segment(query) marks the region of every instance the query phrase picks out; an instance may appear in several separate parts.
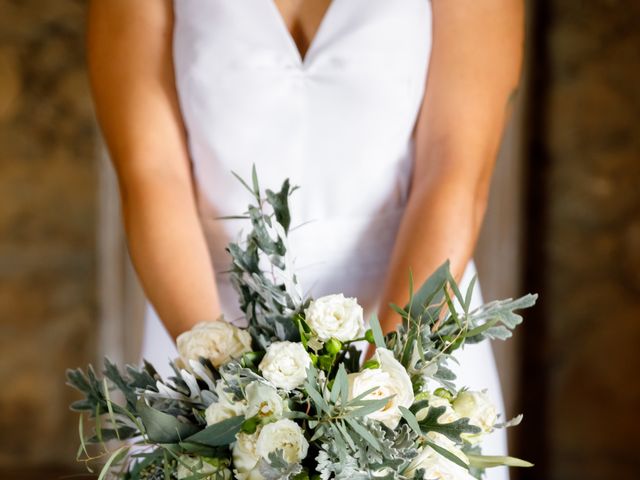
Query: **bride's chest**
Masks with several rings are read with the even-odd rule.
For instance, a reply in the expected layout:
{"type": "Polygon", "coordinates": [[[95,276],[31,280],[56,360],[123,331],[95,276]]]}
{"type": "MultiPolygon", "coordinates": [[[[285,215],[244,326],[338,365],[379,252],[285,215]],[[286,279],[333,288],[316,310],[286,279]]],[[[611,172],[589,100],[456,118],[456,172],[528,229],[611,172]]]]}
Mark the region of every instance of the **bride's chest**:
{"type": "Polygon", "coordinates": [[[321,21],[303,57],[273,0],[174,0],[175,19],[174,48],[178,73],[203,80],[232,78],[238,75],[278,74],[336,76],[363,75],[407,77],[424,74],[428,60],[431,43],[431,13],[429,0],[333,0],[321,21]]]}

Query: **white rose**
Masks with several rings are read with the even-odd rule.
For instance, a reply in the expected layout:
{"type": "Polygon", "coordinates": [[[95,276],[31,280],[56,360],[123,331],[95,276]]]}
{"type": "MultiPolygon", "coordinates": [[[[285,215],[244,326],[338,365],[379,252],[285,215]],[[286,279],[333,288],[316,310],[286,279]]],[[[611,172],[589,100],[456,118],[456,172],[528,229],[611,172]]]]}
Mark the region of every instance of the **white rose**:
{"type": "Polygon", "coordinates": [[[245,411],[247,403],[245,400],[235,400],[232,394],[225,391],[226,384],[224,380],[217,380],[215,388],[215,392],[218,396],[218,400],[210,405],[205,411],[205,416],[208,427],[209,426],[235,416],[243,415],[245,411]]]}
{"type": "Polygon", "coordinates": [[[222,320],[210,322],[203,322],[198,324],[190,330],[179,335],[177,339],[177,347],[179,354],[185,365],[189,365],[191,359],[197,361],[202,357],[209,359],[216,368],[234,358],[240,357],[244,353],[251,351],[251,338],[248,332],[222,320]]]}
{"type": "Polygon", "coordinates": [[[302,429],[293,421],[289,419],[282,419],[273,423],[267,424],[261,428],[256,444],[256,453],[264,459],[268,459],[269,454],[278,450],[282,450],[284,459],[290,463],[297,463],[306,457],[309,445],[303,434],[302,429]]]}
{"type": "MultiPolygon", "coordinates": [[[[447,459],[429,446],[425,446],[413,460],[403,474],[411,479],[419,468],[424,470],[424,475],[422,478],[433,480],[475,480],[468,470],[447,459]]],[[[455,447],[455,444],[442,435],[428,435],[429,439],[458,457],[465,463],[469,463],[467,458],[462,451],[455,447]]]]}
{"type": "Polygon", "coordinates": [[[364,397],[366,399],[378,399],[391,397],[383,408],[368,415],[369,418],[382,422],[388,427],[394,429],[397,425],[402,415],[398,407],[408,408],[413,404],[414,398],[412,383],[404,367],[394,357],[392,352],[383,348],[378,348],[375,355],[381,367],[374,369],[366,369],[361,372],[349,375],[350,398],[354,398],[375,387],[375,390],[364,397]]]}
{"type": "Polygon", "coordinates": [[[341,294],[335,294],[322,297],[310,303],[309,307],[305,311],[305,319],[307,323],[316,334],[320,340],[326,341],[333,337],[341,341],[350,341],[363,335],[364,331],[363,310],[355,298],[346,298],[341,294]]]}
{"type": "Polygon", "coordinates": [[[232,475],[225,462],[217,458],[193,457],[185,455],[180,455],[176,474],[178,480],[189,478],[194,478],[196,475],[203,480],[218,480],[223,477],[226,480],[230,480],[232,475]]]}
{"type": "Polygon", "coordinates": [[[253,417],[257,415],[260,417],[281,417],[284,409],[284,403],[282,399],[275,388],[255,380],[246,387],[245,391],[247,403],[247,407],[245,415],[248,417],[253,417]]]}
{"type": "Polygon", "coordinates": [[[266,354],[259,365],[260,370],[265,379],[266,379],[278,388],[284,389],[288,391],[300,386],[307,379],[307,370],[311,363],[311,359],[301,343],[296,343],[285,341],[272,343],[268,348],[266,354]]]}
{"type": "Polygon", "coordinates": [[[497,420],[498,416],[497,410],[495,406],[491,401],[486,391],[462,391],[457,396],[453,403],[453,408],[460,416],[469,418],[471,424],[481,428],[484,433],[490,432],[493,428],[497,420]]]}
{"type": "Polygon", "coordinates": [[[259,457],[256,451],[256,444],[260,430],[253,434],[248,434],[240,432],[236,436],[236,440],[232,445],[232,455],[234,467],[234,473],[237,480],[263,480],[263,476],[260,474],[258,466],[259,457]]]}

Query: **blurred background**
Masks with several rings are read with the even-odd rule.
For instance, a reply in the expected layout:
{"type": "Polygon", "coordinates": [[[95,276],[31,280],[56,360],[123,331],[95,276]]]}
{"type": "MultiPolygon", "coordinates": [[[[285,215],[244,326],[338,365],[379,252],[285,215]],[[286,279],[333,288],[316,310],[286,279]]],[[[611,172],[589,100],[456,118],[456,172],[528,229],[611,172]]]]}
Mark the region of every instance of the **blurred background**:
{"type": "MultiPolygon", "coordinates": [[[[513,473],[520,479],[573,480],[637,479],[640,466],[637,442],[640,423],[640,163],[640,2],[635,0],[538,0],[529,2],[526,70],[514,117],[507,130],[493,185],[491,204],[477,254],[486,299],[538,292],[541,299],[513,340],[495,347],[504,384],[508,415],[526,412],[523,424],[510,432],[513,453],[536,462],[536,468],[513,473]]],[[[79,0],[0,0],[0,479],[54,479],[85,472],[74,460],[77,447],[77,417],[66,410],[75,395],[64,383],[64,369],[98,361],[105,353],[118,362],[135,361],[143,299],[128,261],[119,216],[116,185],[95,122],[85,69],[84,32],[86,2],[79,0]]]]}

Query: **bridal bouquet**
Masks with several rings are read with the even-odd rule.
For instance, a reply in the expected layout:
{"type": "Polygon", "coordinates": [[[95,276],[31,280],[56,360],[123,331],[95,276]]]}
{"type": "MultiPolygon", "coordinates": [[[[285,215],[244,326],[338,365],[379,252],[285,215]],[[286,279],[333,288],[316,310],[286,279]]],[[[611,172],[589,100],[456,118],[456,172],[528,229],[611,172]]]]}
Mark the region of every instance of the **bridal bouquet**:
{"type": "Polygon", "coordinates": [[[536,296],[490,303],[470,310],[472,284],[463,295],[444,263],[416,292],[412,286],[407,306],[391,306],[403,320],[397,331],[384,335],[374,315],[365,327],[362,308],[355,300],[339,293],[315,299],[303,297],[294,272],[286,241],[290,225],[289,198],[293,190],[287,180],[278,192],[260,190],[254,169],[252,185],[243,182],[255,200],[245,215],[252,225],[244,241],[227,246],[233,262],[229,273],[249,326],[244,330],[222,320],[201,323],[177,339],[179,357],[171,364],[175,375],[163,379],[150,364],[127,366],[124,372],[106,359],[102,378],[93,369],[68,371],[68,382],[85,396],[70,407],[80,414],[79,433],[81,441],[78,457],[90,467],[92,459],[104,462],[98,478],[163,479],[275,480],[280,479],[399,479],[451,480],[480,478],[484,469],[498,465],[529,466],[527,462],[510,457],[481,455],[482,438],[494,429],[518,424],[520,418],[500,423],[486,392],[455,388],[452,352],[466,344],[509,337],[522,318],[513,311],[532,306],[536,296]],[[356,343],[366,341],[376,346],[374,357],[362,364],[356,343]]]}

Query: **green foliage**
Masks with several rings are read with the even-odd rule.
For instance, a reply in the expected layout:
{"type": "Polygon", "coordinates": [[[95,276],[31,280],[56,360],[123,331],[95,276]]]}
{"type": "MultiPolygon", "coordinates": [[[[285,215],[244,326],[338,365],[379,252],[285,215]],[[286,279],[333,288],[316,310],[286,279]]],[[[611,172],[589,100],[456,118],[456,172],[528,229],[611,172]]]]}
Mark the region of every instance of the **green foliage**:
{"type": "Polygon", "coordinates": [[[98,378],[93,367],[89,366],[86,371],[79,369],[67,370],[67,383],[84,395],[83,399],[72,403],[70,408],[75,411],[89,413],[88,417],[93,423],[93,432],[91,436],[81,438],[83,443],[102,443],[114,439],[123,440],[141,435],[141,426],[137,419],[139,415],[137,411],[137,391],[141,389],[152,388],[154,371],[148,364],[141,369],[128,367],[136,372],[135,376],[122,375],[109,360],[105,359],[104,378],[98,378]],[[119,390],[126,401],[122,404],[115,403],[112,398],[111,390],[119,390]]]}
{"type": "MultiPolygon", "coordinates": [[[[464,296],[449,270],[448,260],[436,270],[423,284],[417,292],[410,291],[410,300],[404,308],[394,305],[390,306],[402,317],[402,323],[396,332],[388,334],[385,338],[385,343],[412,376],[415,384],[419,386],[422,378],[427,377],[440,381],[446,388],[454,388],[455,374],[447,366],[453,352],[468,343],[475,343],[489,339],[505,339],[511,336],[511,330],[521,323],[522,317],[514,311],[530,307],[535,303],[537,296],[529,294],[515,300],[510,299],[490,303],[470,311],[475,278],[470,284],[464,296]]],[[[375,336],[377,323],[373,321],[372,328],[375,336]]],[[[410,285],[413,286],[413,280],[410,276],[410,285]]]]}
{"type": "Polygon", "coordinates": [[[145,433],[149,442],[158,443],[177,443],[199,431],[201,429],[196,425],[182,421],[176,417],[148,406],[143,398],[139,398],[137,405],[137,412],[145,428],[145,433]]]}
{"type": "Polygon", "coordinates": [[[403,479],[402,473],[418,453],[417,446],[418,436],[406,425],[402,425],[393,430],[378,422],[362,421],[362,427],[367,436],[352,436],[350,442],[340,436],[345,434],[336,429],[322,441],[320,450],[316,458],[318,471],[322,479],[334,478],[344,480],[355,478],[360,479],[379,479],[398,480],[403,479]],[[374,444],[364,438],[376,439],[374,444]]]}
{"type": "Polygon", "coordinates": [[[413,415],[425,408],[428,409],[425,418],[417,422],[421,433],[425,435],[430,432],[435,432],[443,435],[457,443],[462,443],[462,439],[461,435],[465,433],[472,434],[476,434],[481,432],[480,428],[469,423],[469,419],[465,417],[449,423],[441,423],[439,420],[440,416],[445,413],[447,407],[441,406],[429,406],[428,401],[418,401],[411,407],[410,411],[413,415]]]}
{"type": "Polygon", "coordinates": [[[240,297],[240,307],[249,322],[249,330],[255,343],[260,348],[265,350],[272,341],[300,341],[300,333],[294,319],[305,307],[300,288],[293,270],[292,261],[287,252],[287,236],[291,220],[289,206],[289,196],[295,190],[286,179],[278,193],[267,189],[263,196],[258,184],[255,166],[252,173],[253,181],[251,187],[237,175],[236,176],[251,194],[256,203],[249,206],[245,216],[251,223],[251,229],[242,243],[231,243],[227,249],[232,258],[232,265],[229,272],[231,282],[240,297]]]}
{"type": "Polygon", "coordinates": [[[263,383],[269,383],[251,368],[243,367],[242,364],[237,361],[232,361],[221,367],[221,371],[225,384],[225,391],[233,395],[236,400],[244,399],[244,390],[246,386],[255,381],[263,383]]]}
{"type": "Polygon", "coordinates": [[[109,456],[101,472],[105,477],[109,473],[121,478],[135,480],[163,478],[175,468],[175,462],[167,456],[169,450],[174,457],[184,453],[197,453],[211,456],[219,453],[209,445],[187,441],[195,434],[203,429],[204,421],[200,412],[217,398],[213,388],[220,375],[206,360],[193,364],[194,372],[182,370],[172,363],[175,375],[167,380],[162,379],[151,365],[146,362],[140,367],[128,365],[124,374],[106,358],[103,375],[100,379],[91,365],[84,371],[80,369],[67,371],[68,384],[83,394],[84,398],[71,405],[72,410],[87,413],[92,427],[89,435],[85,435],[82,416],[78,427],[81,443],[78,459],[88,462],[109,456]],[[142,443],[161,447],[135,453],[135,462],[130,461],[130,448],[121,448],[110,454],[106,443],[113,440],[137,439],[142,443]],[[90,456],[85,445],[92,443],[101,445],[102,453],[97,457],[90,456]]]}
{"type": "Polygon", "coordinates": [[[186,438],[186,442],[190,443],[203,445],[211,447],[217,447],[229,445],[235,440],[235,435],[239,432],[242,425],[245,420],[245,416],[235,416],[212,425],[186,438]]]}
{"type": "Polygon", "coordinates": [[[532,463],[514,457],[504,456],[495,456],[475,455],[469,454],[468,457],[472,466],[484,469],[499,466],[522,467],[533,467],[532,463]]]}
{"type": "Polygon", "coordinates": [[[299,475],[302,471],[302,466],[299,464],[294,464],[287,462],[283,455],[283,450],[277,450],[268,454],[268,460],[260,459],[258,466],[260,472],[265,479],[266,480],[286,480],[299,475]]]}
{"type": "MultiPolygon", "coordinates": [[[[237,176],[254,200],[240,218],[250,222],[250,228],[243,241],[227,246],[232,260],[229,277],[239,295],[240,305],[248,321],[255,350],[217,369],[205,358],[184,368],[172,362],[173,375],[164,380],[148,362],[141,367],[127,366],[124,372],[107,359],[100,378],[92,367],[67,371],[68,383],[85,397],[72,404],[72,409],[81,412],[79,459],[104,461],[99,480],[110,476],[127,480],[176,480],[177,467],[193,457],[230,464],[230,447],[239,431],[253,435],[270,418],[235,416],[207,427],[205,409],[218,399],[221,384],[231,401],[245,401],[245,388],[252,382],[268,383],[259,373],[258,365],[272,341],[300,341],[307,350],[312,361],[304,387],[287,392],[283,418],[295,419],[302,427],[310,444],[310,455],[300,464],[288,464],[281,449],[260,460],[258,467],[265,480],[330,480],[408,480],[402,475],[421,449],[427,446],[478,477],[484,469],[495,465],[530,466],[527,462],[509,457],[482,456],[480,450],[463,442],[463,434],[477,434],[481,431],[466,418],[440,423],[446,407],[430,406],[425,392],[451,399],[457,390],[449,363],[456,360],[452,353],[466,344],[492,339],[506,339],[523,318],[515,312],[535,304],[536,295],[493,302],[470,310],[475,279],[463,295],[445,262],[414,292],[411,275],[409,301],[406,306],[390,305],[402,319],[399,329],[385,336],[375,314],[364,337],[379,348],[389,348],[410,375],[417,400],[409,409],[400,407],[403,419],[394,430],[368,417],[388,404],[389,398],[366,399],[375,388],[350,399],[349,374],[380,366],[375,359],[360,366],[360,353],[353,341],[319,340],[306,322],[304,312],[311,299],[302,296],[287,247],[287,236],[291,226],[289,198],[294,190],[286,179],[279,191],[261,190],[254,167],[250,183],[237,176]],[[470,460],[470,465],[435,441],[440,434],[464,449],[470,460]],[[106,442],[129,439],[130,443],[110,453],[106,442]],[[102,450],[96,458],[89,455],[88,443],[98,443],[102,450]],[[431,392],[430,379],[438,380],[445,388],[431,392]],[[89,420],[90,432],[85,436],[85,420],[89,420]],[[415,414],[425,409],[425,415],[419,421],[415,414]]],[[[189,480],[209,479],[194,466],[189,480]]],[[[518,424],[517,418],[501,426],[518,424]]],[[[220,470],[215,477],[224,480],[220,470]]]]}
{"type": "Polygon", "coordinates": [[[194,411],[204,409],[218,399],[214,390],[216,381],[221,377],[219,373],[207,359],[201,359],[200,362],[192,362],[190,371],[178,368],[173,361],[171,365],[174,371],[174,375],[165,380],[158,378],[154,387],[145,390],[141,390],[150,406],[169,414],[188,418],[195,423],[202,423],[199,416],[194,414],[194,411]]]}
{"type": "Polygon", "coordinates": [[[388,403],[389,398],[371,400],[365,398],[373,389],[349,400],[349,389],[346,369],[340,364],[331,387],[318,370],[313,367],[309,369],[305,390],[311,403],[310,419],[307,424],[312,433],[311,441],[322,446],[317,458],[318,471],[323,479],[328,478],[344,479],[349,478],[400,478],[398,472],[405,468],[417,452],[415,447],[417,435],[404,425],[393,431],[380,423],[366,419],[367,415],[380,409],[388,403]]]}

